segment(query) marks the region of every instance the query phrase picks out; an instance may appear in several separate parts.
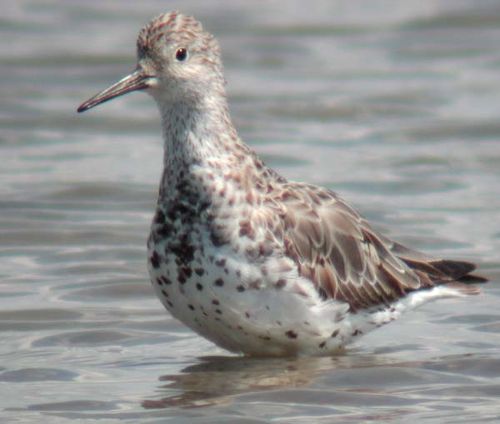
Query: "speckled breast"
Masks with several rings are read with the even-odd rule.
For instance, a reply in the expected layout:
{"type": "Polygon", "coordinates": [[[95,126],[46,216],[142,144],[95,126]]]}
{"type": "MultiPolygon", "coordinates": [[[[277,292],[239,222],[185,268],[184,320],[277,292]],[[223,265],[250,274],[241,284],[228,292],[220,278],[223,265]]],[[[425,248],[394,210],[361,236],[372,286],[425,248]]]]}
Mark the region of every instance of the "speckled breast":
{"type": "MultiPolygon", "coordinates": [[[[245,331],[241,322],[242,314],[248,316],[257,313],[252,307],[253,301],[249,300],[248,291],[257,292],[265,279],[262,270],[262,265],[271,252],[254,261],[249,261],[248,255],[253,245],[256,250],[263,245],[257,240],[240,236],[240,220],[235,214],[235,210],[225,203],[225,199],[204,199],[197,195],[189,184],[177,184],[176,198],[169,201],[163,199],[159,204],[152,224],[148,247],[149,270],[153,286],[158,297],[171,314],[194,330],[218,344],[230,350],[239,350],[238,330],[245,331]]],[[[239,211],[244,218],[245,212],[239,211]]]]}
{"type": "Polygon", "coordinates": [[[202,179],[212,185],[201,192],[195,175],[190,181],[170,187],[174,195],[169,199],[161,192],[148,243],[150,275],[154,289],[163,304],[172,315],[201,335],[228,350],[252,353],[278,355],[297,351],[309,346],[319,349],[333,348],[338,339],[332,339],[332,347],[323,342],[332,332],[330,321],[337,315],[335,310],[319,314],[311,312],[320,299],[313,285],[298,275],[296,264],[285,254],[279,226],[274,225],[276,213],[272,206],[257,199],[258,194],[234,187],[224,179],[202,179]]]}

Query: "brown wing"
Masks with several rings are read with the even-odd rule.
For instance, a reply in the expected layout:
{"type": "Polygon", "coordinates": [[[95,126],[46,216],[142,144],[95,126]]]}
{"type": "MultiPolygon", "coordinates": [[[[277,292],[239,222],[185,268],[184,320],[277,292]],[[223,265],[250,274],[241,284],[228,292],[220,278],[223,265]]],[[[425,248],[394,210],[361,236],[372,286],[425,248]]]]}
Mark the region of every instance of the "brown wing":
{"type": "MultiPolygon", "coordinates": [[[[435,260],[405,247],[377,234],[363,218],[332,192],[315,186],[287,182],[276,198],[276,204],[280,205],[286,254],[296,262],[301,275],[311,280],[323,298],[331,298],[347,302],[355,310],[381,305],[386,305],[412,291],[458,280],[465,277],[475,268],[473,264],[462,262],[435,260]]],[[[463,291],[471,294],[478,291],[474,287],[463,285],[463,291]]]]}

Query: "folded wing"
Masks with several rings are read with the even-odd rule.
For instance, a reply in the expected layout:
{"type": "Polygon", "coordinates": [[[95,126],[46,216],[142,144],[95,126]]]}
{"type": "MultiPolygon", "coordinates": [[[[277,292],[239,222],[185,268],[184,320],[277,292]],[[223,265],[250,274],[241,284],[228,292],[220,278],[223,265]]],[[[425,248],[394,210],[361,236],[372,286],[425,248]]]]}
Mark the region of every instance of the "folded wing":
{"type": "Polygon", "coordinates": [[[300,274],[310,280],[324,299],[334,299],[347,302],[352,310],[356,310],[389,304],[412,291],[429,288],[442,284],[452,284],[463,293],[474,294],[478,292],[477,288],[460,282],[479,282],[485,279],[470,274],[475,268],[474,264],[466,262],[433,259],[417,251],[411,250],[380,235],[365,220],[334,193],[325,189],[305,184],[287,183],[279,194],[276,203],[280,205],[280,211],[286,254],[296,262],[300,274]]]}

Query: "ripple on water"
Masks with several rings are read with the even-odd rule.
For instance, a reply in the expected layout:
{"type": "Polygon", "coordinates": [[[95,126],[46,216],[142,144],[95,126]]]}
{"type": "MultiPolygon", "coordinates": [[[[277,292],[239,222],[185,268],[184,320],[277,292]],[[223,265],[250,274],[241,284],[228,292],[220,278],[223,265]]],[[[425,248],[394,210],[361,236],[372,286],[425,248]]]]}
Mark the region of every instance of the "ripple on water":
{"type": "Polygon", "coordinates": [[[86,288],[80,289],[76,289],[73,287],[67,287],[70,291],[60,298],[64,300],[85,302],[88,303],[106,303],[121,302],[129,300],[152,299],[153,293],[150,284],[146,281],[137,282],[133,281],[111,281],[111,279],[105,283],[85,283],[86,288]]]}
{"type": "MultiPolygon", "coordinates": [[[[33,411],[65,411],[72,412],[73,417],[77,418],[78,416],[75,412],[81,411],[82,412],[109,411],[118,410],[118,402],[111,402],[92,400],[74,400],[76,401],[58,402],[28,405],[27,409],[33,411]]],[[[86,414],[80,418],[82,418],[86,415],[86,414]]]]}
{"type": "Polygon", "coordinates": [[[186,0],[181,5],[219,36],[224,55],[231,113],[243,139],[250,143],[268,163],[292,180],[320,183],[337,191],[390,236],[432,253],[481,262],[480,270],[492,280],[475,299],[436,302],[365,338],[343,355],[332,358],[301,358],[286,360],[255,360],[233,357],[197,336],[165,313],[148,283],[145,244],[156,198],[162,156],[158,115],[150,98],[141,94],[127,96],[81,116],[74,111],[79,102],[133,68],[136,29],[166,6],[156,1],[130,2],[88,0],[84,2],[27,2],[3,2],[0,35],[9,42],[0,43],[0,127],[0,373],[2,422],[108,421],[198,423],[423,422],[431,424],[497,422],[500,411],[499,264],[500,98],[500,7],[497,2],[401,1],[396,0],[340,2],[271,2],[205,2],[186,0]]]}
{"type": "Polygon", "coordinates": [[[92,346],[123,345],[132,338],[131,334],[125,332],[106,330],[90,330],[88,331],[82,331],[68,332],[52,336],[42,337],[32,342],[32,347],[82,346],[92,347],[92,346]]]}
{"type": "Polygon", "coordinates": [[[0,381],[16,383],[27,382],[33,382],[40,381],[44,382],[55,381],[70,381],[75,380],[78,376],[78,374],[71,371],[54,368],[26,368],[13,371],[6,371],[0,374],[0,381]]]}

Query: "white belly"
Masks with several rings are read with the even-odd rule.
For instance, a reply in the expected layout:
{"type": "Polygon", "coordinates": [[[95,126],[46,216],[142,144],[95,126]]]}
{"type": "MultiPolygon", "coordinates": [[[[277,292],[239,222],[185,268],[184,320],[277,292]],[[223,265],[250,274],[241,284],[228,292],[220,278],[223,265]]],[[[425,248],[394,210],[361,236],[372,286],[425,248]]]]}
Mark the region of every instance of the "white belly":
{"type": "Polygon", "coordinates": [[[228,245],[214,249],[208,238],[203,249],[199,249],[188,266],[178,263],[174,254],[162,255],[162,244],[150,248],[149,272],[155,292],[168,311],[176,318],[201,335],[228,350],[256,355],[285,355],[301,353],[314,354],[323,354],[334,351],[344,345],[353,332],[351,324],[346,319],[347,305],[334,301],[325,302],[318,295],[311,283],[298,276],[293,263],[288,259],[270,257],[264,264],[259,265],[249,262],[245,255],[238,255],[228,245]],[[156,260],[150,260],[154,254],[156,260]]]}

